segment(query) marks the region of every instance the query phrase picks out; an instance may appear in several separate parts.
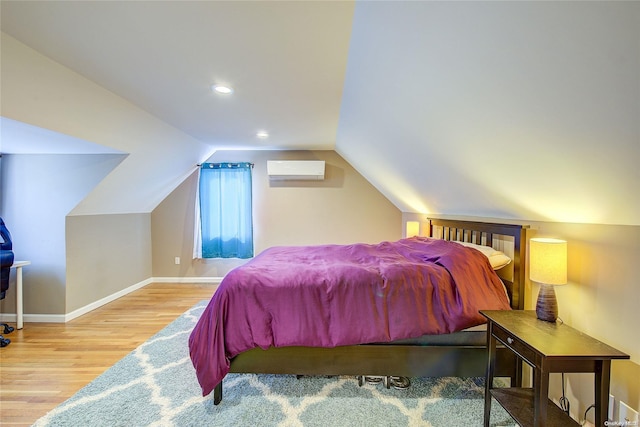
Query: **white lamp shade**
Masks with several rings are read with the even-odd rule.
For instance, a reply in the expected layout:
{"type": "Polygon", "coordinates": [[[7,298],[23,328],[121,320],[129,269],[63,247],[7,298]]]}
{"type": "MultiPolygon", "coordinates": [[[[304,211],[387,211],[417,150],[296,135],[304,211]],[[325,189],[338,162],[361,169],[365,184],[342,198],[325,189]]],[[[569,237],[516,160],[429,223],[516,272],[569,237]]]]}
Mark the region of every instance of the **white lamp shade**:
{"type": "Polygon", "coordinates": [[[534,238],[530,240],[530,272],[529,276],[531,280],[540,283],[551,285],[562,285],[567,283],[567,242],[563,240],[546,238],[534,238]]]}
{"type": "Polygon", "coordinates": [[[407,238],[415,236],[418,236],[420,231],[420,223],[417,221],[407,221],[406,226],[406,236],[407,238]]]}

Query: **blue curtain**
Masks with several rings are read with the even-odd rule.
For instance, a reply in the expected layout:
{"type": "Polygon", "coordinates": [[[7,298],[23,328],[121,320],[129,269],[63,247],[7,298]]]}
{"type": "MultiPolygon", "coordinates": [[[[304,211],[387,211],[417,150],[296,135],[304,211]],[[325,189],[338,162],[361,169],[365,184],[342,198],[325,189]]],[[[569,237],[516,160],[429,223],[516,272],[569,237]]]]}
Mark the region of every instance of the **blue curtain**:
{"type": "Polygon", "coordinates": [[[252,194],[252,182],[251,171],[252,163],[206,163],[201,165],[199,184],[199,190],[201,253],[202,258],[253,258],[252,194]]]}

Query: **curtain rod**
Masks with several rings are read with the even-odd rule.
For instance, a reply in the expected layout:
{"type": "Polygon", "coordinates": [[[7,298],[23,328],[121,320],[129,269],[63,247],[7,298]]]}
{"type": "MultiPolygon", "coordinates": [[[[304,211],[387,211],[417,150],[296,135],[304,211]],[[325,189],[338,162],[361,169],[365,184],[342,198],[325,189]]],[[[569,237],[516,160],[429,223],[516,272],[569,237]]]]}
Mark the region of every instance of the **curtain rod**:
{"type": "MultiPolygon", "coordinates": [[[[254,163],[248,162],[219,162],[222,163],[229,163],[231,165],[238,165],[242,163],[247,163],[251,166],[249,167],[254,167],[254,163]]],[[[197,167],[201,167],[203,165],[201,164],[196,164],[197,167]]]]}

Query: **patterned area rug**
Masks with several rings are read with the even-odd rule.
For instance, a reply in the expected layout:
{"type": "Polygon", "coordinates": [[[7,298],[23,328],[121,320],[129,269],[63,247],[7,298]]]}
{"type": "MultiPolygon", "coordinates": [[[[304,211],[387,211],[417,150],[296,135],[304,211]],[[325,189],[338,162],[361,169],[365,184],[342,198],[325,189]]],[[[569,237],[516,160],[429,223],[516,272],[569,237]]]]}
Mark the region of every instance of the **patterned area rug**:
{"type": "MultiPolygon", "coordinates": [[[[405,390],[387,389],[381,384],[364,384],[361,388],[354,377],[305,377],[298,379],[294,376],[231,374],[224,379],[224,397],[220,405],[213,406],[213,394],[203,398],[188,353],[187,341],[190,333],[206,304],[204,300],[189,310],[68,400],[37,421],[36,426],[314,426],[481,426],[483,419],[483,379],[441,378],[412,378],[410,387],[405,390]]],[[[513,420],[495,402],[492,406],[491,426],[514,426],[513,420]]]]}

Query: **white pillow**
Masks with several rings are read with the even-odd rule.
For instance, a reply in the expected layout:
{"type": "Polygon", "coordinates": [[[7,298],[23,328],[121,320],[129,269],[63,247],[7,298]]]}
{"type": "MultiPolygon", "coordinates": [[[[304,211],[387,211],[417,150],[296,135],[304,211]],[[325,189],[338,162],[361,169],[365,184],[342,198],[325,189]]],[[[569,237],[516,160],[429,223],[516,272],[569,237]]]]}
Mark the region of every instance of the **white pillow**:
{"type": "Polygon", "coordinates": [[[472,248],[477,250],[484,254],[488,258],[493,269],[497,270],[507,265],[511,262],[510,258],[502,252],[491,247],[487,246],[479,245],[467,242],[457,241],[455,242],[464,246],[472,248]]]}

